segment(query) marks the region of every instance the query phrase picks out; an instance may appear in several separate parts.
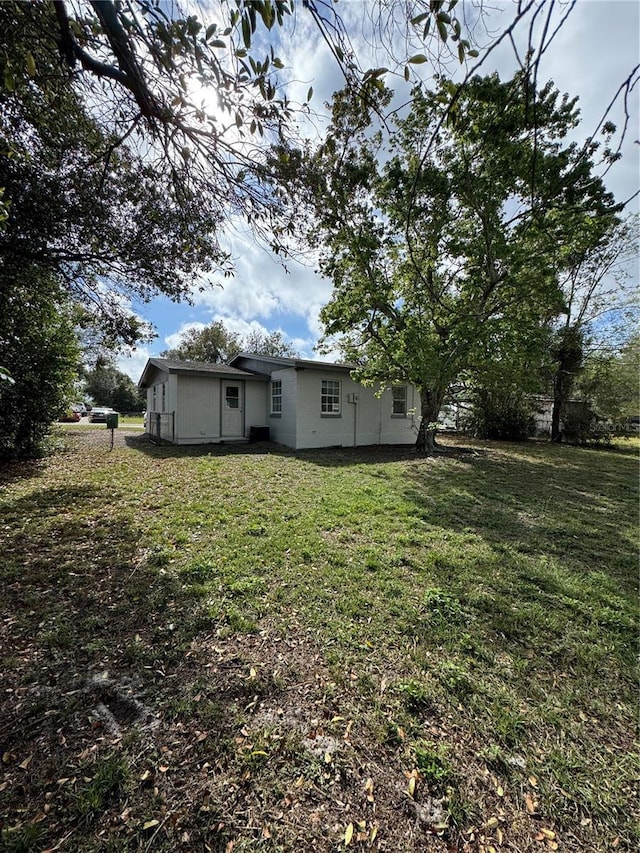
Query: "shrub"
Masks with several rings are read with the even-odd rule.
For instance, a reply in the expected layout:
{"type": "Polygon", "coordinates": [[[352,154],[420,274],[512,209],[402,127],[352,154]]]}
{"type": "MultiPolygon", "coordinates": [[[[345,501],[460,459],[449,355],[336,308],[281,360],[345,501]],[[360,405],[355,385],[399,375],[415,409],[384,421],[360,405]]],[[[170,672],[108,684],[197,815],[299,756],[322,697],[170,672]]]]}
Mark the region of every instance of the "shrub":
{"type": "Polygon", "coordinates": [[[479,389],[474,396],[474,406],[469,425],[472,433],[478,437],[499,440],[523,441],[532,436],[535,431],[535,423],[530,407],[524,394],[517,390],[500,388],[491,390],[479,389]]]}

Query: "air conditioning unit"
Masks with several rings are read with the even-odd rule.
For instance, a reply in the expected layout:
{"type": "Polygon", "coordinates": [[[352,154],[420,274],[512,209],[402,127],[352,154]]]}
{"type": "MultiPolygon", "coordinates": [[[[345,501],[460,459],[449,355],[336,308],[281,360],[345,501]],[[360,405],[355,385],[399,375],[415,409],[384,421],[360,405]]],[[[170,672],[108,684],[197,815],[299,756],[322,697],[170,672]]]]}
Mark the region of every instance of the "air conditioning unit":
{"type": "Polygon", "coordinates": [[[357,404],[359,401],[359,394],[353,392],[348,394],[348,402],[350,403],[357,404]]]}

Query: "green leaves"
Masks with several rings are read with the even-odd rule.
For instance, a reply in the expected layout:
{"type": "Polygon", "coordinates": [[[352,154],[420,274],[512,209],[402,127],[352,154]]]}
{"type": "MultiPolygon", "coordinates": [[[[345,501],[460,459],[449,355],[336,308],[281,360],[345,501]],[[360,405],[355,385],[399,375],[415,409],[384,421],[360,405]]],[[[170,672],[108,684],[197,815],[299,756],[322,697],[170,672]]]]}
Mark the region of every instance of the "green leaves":
{"type": "MultiPolygon", "coordinates": [[[[556,240],[547,230],[567,206],[557,171],[557,130],[573,123],[573,109],[557,104],[553,90],[539,93],[539,121],[533,134],[527,103],[531,95],[520,76],[503,84],[496,75],[472,80],[462,91],[445,79],[432,92],[414,91],[413,108],[405,118],[396,119],[380,158],[380,138],[372,140],[365,126],[358,123],[358,101],[342,93],[335,99],[331,140],[317,156],[311,184],[317,187],[313,233],[321,252],[321,271],[334,281],[333,296],[321,314],[327,336],[337,336],[346,356],[362,365],[363,376],[384,380],[391,374],[414,382],[421,390],[425,428],[436,422],[440,403],[450,384],[469,374],[479,377],[493,365],[534,364],[544,339],[538,331],[560,302],[554,257],[556,240]],[[519,212],[514,221],[506,212],[513,206],[519,212]],[[538,166],[532,183],[534,157],[538,166]]],[[[427,61],[426,54],[416,54],[409,62],[419,66],[427,61]]],[[[458,41],[460,60],[467,56],[468,42],[458,41]]]]}

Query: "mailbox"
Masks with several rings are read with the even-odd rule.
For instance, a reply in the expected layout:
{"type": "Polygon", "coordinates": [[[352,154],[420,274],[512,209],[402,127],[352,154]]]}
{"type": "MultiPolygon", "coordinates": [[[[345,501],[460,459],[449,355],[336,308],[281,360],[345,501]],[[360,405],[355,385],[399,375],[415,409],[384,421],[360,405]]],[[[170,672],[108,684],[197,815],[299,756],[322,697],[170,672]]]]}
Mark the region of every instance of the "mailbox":
{"type": "Polygon", "coordinates": [[[108,413],[106,417],[106,424],[107,428],[112,429],[118,428],[118,423],[119,417],[118,413],[108,413]]]}

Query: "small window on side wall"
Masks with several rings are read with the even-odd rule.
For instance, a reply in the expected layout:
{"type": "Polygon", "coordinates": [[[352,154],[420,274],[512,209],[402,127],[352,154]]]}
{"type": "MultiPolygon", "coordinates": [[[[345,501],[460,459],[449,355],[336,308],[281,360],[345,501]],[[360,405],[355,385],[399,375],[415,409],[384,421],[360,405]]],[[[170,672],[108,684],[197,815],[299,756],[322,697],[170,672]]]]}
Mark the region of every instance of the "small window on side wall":
{"type": "Polygon", "coordinates": [[[406,416],[407,412],[407,385],[394,385],[392,388],[392,414],[395,416],[406,416]]]}
{"type": "Polygon", "coordinates": [[[271,414],[282,414],[282,380],[273,380],[271,384],[271,414]]]}

